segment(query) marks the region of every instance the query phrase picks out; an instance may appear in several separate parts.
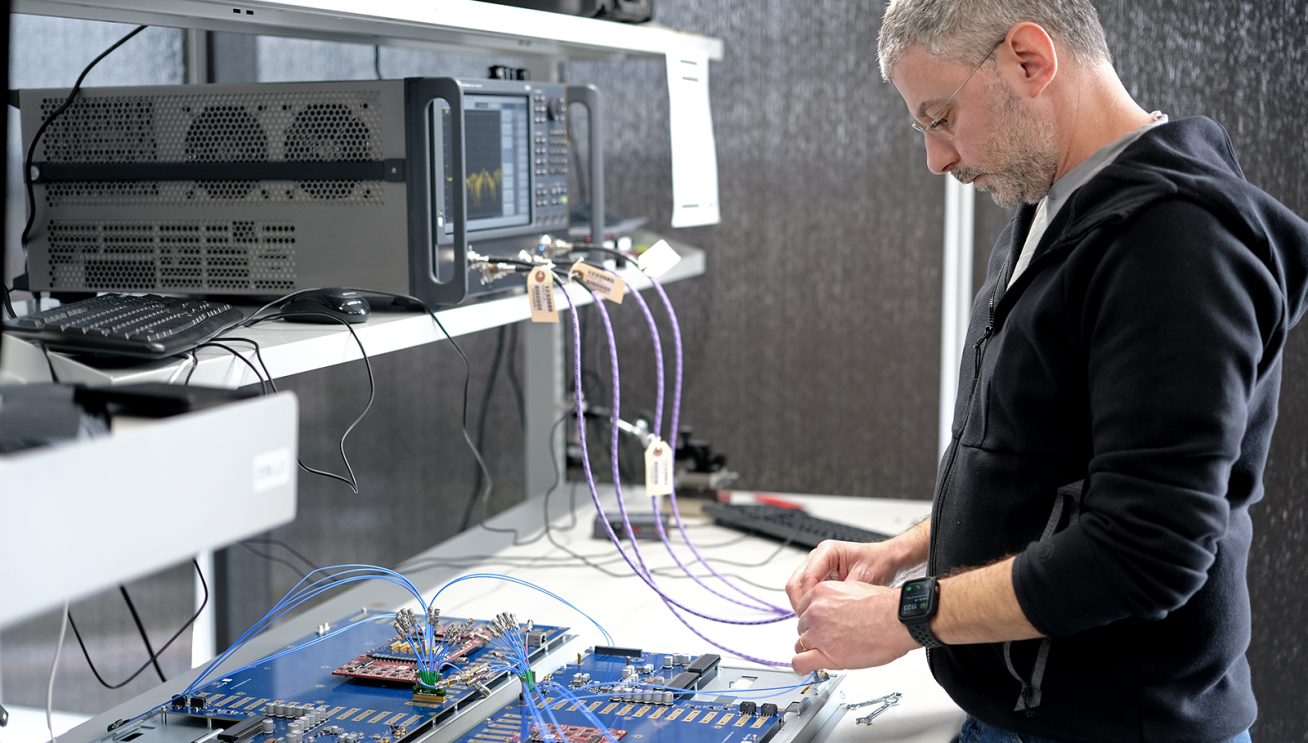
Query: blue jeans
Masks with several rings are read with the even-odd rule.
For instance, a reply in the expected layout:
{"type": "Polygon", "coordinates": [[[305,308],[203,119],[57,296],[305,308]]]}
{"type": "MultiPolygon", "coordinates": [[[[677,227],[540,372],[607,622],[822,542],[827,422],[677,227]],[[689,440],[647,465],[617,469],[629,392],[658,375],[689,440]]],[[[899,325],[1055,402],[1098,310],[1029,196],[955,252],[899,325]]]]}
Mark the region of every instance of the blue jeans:
{"type": "MultiPolygon", "coordinates": [[[[1047,739],[1028,736],[1022,736],[992,727],[981,722],[968,715],[958,738],[958,743],[1057,743],[1047,739]]],[[[1248,730],[1225,743],[1251,743],[1250,736],[1248,730]]]]}

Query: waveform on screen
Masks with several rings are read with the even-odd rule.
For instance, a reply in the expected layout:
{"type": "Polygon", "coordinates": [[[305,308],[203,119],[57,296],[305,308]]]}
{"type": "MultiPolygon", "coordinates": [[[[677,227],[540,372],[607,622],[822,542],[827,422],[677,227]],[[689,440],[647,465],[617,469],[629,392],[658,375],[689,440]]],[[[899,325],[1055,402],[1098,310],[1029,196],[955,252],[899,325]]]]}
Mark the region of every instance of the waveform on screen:
{"type": "Polygon", "coordinates": [[[502,169],[496,169],[493,173],[484,169],[479,172],[469,175],[466,180],[468,196],[472,206],[479,207],[485,203],[496,204],[500,203],[502,182],[502,169]]]}

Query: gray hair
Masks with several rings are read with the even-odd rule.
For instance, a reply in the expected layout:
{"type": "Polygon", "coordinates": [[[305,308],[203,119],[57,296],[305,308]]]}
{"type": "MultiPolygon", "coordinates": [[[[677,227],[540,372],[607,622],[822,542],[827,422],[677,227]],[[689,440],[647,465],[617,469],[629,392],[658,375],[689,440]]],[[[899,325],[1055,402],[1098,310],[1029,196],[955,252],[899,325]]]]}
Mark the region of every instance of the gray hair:
{"type": "Polygon", "coordinates": [[[1080,63],[1093,66],[1112,61],[1097,13],[1090,0],[889,0],[880,33],[878,55],[883,79],[890,82],[893,69],[911,47],[920,46],[931,55],[969,65],[973,64],[1014,26],[1024,22],[1033,22],[1045,29],[1055,41],[1080,63]]]}

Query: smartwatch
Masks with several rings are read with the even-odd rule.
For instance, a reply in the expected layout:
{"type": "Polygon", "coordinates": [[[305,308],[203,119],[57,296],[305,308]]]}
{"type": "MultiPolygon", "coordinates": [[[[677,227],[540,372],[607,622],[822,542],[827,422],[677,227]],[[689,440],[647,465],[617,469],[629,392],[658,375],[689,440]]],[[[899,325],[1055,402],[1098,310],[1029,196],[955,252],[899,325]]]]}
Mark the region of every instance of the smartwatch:
{"type": "Polygon", "coordinates": [[[945,645],[935,637],[930,628],[930,620],[936,616],[938,610],[939,592],[939,585],[935,576],[906,581],[902,586],[898,612],[898,618],[906,627],[915,641],[927,648],[937,648],[945,645]]]}

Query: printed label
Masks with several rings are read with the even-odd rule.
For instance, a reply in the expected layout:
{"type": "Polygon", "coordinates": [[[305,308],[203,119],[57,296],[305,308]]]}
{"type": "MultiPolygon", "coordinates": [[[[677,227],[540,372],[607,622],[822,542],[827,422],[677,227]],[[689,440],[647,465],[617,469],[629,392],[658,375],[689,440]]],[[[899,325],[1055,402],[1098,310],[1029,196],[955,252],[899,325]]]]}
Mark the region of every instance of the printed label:
{"type": "Polygon", "coordinates": [[[673,477],[673,463],[674,459],[672,447],[658,438],[653,438],[645,451],[646,489],[646,494],[650,496],[658,496],[671,494],[674,488],[673,477]]]}
{"type": "Polygon", "coordinates": [[[558,318],[557,308],[555,303],[553,281],[551,272],[544,268],[539,268],[532,271],[528,276],[528,295],[530,303],[532,322],[539,322],[558,323],[558,318]]]}
{"type": "Polygon", "coordinates": [[[622,278],[603,269],[597,268],[583,262],[578,262],[572,266],[571,273],[577,276],[581,283],[589,289],[616,304],[621,304],[627,283],[622,278]]]}

